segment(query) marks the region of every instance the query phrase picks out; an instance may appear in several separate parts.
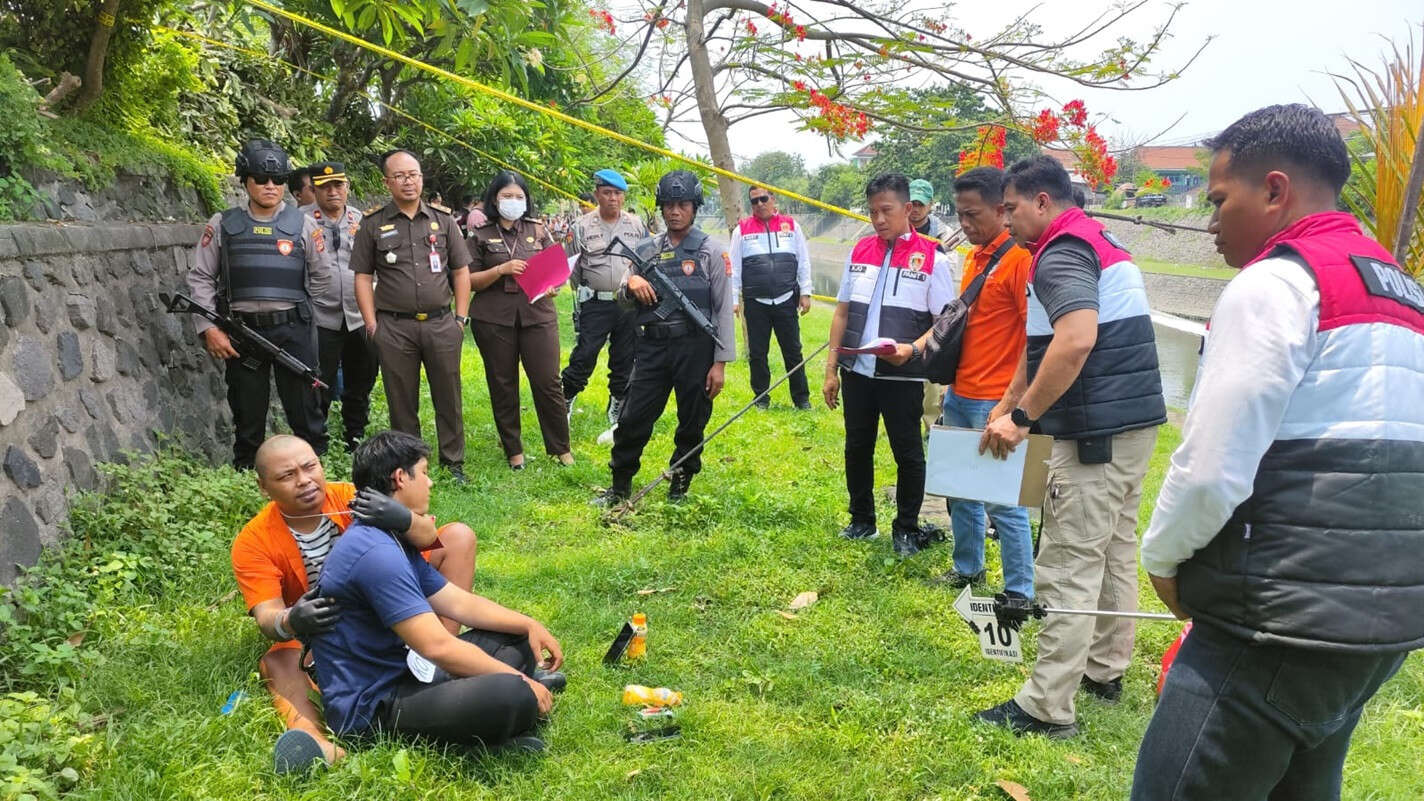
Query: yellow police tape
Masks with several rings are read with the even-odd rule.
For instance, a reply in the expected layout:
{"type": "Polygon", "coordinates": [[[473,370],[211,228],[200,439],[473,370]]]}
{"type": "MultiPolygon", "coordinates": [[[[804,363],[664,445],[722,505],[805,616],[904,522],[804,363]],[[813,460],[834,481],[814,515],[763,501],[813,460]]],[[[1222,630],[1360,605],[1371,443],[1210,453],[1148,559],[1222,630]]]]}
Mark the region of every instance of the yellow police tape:
{"type": "MultiPolygon", "coordinates": [[[[400,109],[380,101],[375,101],[384,109],[464,147],[498,166],[521,175],[556,193],[578,202],[582,208],[588,206],[581,198],[532,174],[507,163],[477,147],[431,125],[400,109]]],[[[308,75],[331,84],[336,79],[277,58],[266,52],[237,45],[210,38],[194,32],[177,29],[162,25],[155,25],[154,30],[198,40],[212,46],[224,48],[274,62],[288,68],[308,75]]]]}
{"type": "Polygon", "coordinates": [[[504,101],[610,138],[616,141],[706,170],[726,178],[762,188],[821,209],[865,222],[870,222],[869,217],[788,190],[776,187],[639,140],[501,90],[406,56],[261,0],[243,0],[248,4],[404,64],[497,98],[504,101]]]}

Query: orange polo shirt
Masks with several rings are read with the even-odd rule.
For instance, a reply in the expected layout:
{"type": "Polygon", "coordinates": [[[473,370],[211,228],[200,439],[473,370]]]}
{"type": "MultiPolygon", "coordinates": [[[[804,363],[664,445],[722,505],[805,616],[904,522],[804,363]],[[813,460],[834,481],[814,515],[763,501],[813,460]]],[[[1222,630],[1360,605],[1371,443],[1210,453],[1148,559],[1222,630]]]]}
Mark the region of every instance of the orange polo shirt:
{"type": "MultiPolygon", "coordinates": [[[[1011,382],[1026,344],[1027,299],[1026,288],[1032,261],[1031,253],[1015,244],[1000,260],[986,281],[979,297],[970,311],[965,330],[960,360],[952,391],[963,397],[980,400],[1000,400],[1011,382]]],[[[967,257],[961,285],[961,293],[986,267],[991,256],[1010,235],[1006,229],[988,245],[975,247],[967,257]]]]}

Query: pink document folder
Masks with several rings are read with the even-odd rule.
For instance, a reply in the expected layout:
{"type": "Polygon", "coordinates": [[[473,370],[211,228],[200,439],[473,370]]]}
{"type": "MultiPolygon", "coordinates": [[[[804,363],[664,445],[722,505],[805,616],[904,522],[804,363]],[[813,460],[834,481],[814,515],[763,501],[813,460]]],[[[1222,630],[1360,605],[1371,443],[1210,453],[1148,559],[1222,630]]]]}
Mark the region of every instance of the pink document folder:
{"type": "Polygon", "coordinates": [[[532,303],[555,290],[569,279],[571,272],[569,261],[562,246],[556,243],[528,259],[526,270],[515,277],[516,282],[532,303]]]}

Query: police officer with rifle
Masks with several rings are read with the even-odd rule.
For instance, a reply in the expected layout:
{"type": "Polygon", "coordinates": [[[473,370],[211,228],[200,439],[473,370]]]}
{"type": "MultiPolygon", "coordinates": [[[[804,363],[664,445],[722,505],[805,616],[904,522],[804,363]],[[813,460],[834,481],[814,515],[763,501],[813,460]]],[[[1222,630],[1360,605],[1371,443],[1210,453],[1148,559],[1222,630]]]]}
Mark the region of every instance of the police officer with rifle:
{"type": "MultiPolygon", "coordinates": [[[[700,180],[690,171],[677,170],[664,175],[657,185],[656,197],[667,231],[638,244],[635,252],[618,240],[610,242],[610,252],[630,257],[630,270],[618,293],[619,302],[636,307],[638,330],[633,373],[615,433],[610,465],[612,484],[594,502],[610,507],[628,498],[643,450],[671,394],[676,394],[678,422],[670,464],[699,448],[716,397],[725,381],[725,363],[735,359],[733,300],[730,291],[730,260],[725,247],[692,224],[703,199],[700,180]]],[[[671,477],[667,498],[675,502],[685,497],[693,476],[701,469],[700,454],[693,453],[671,477]]]]}
{"type": "Polygon", "coordinates": [[[246,142],[236,158],[236,175],[243,183],[249,202],[214,215],[208,222],[198,243],[187,279],[191,297],[165,301],[171,311],[193,311],[188,303],[214,313],[199,315],[195,327],[210,355],[225,362],[225,377],[235,433],[233,464],[236,469],[252,469],[257,449],[266,436],[266,419],[273,377],[291,432],[308,442],[319,456],[327,450],[327,436],[321,408],[321,382],[313,373],[319,356],[310,300],[330,282],[330,272],[320,257],[326,243],[315,220],[281,201],[291,170],[286,152],[273,142],[259,139],[246,142]],[[226,317],[242,326],[221,324],[226,317]],[[244,330],[258,336],[233,336],[244,330]],[[272,371],[274,360],[284,369],[272,371]]]}

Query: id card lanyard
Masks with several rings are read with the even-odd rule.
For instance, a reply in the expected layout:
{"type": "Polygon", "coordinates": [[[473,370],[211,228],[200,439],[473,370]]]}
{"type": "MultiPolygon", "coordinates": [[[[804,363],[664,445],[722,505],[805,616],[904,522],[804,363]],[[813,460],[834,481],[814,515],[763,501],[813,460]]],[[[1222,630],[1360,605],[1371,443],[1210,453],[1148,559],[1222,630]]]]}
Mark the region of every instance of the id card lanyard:
{"type": "Polygon", "coordinates": [[[428,239],[430,247],[429,260],[430,271],[433,273],[440,273],[443,268],[441,258],[436,248],[437,237],[435,233],[430,233],[428,239]]]}

